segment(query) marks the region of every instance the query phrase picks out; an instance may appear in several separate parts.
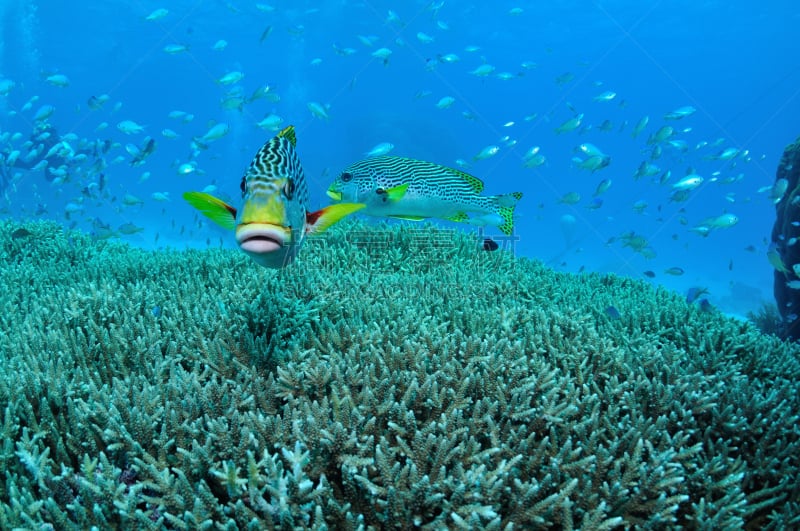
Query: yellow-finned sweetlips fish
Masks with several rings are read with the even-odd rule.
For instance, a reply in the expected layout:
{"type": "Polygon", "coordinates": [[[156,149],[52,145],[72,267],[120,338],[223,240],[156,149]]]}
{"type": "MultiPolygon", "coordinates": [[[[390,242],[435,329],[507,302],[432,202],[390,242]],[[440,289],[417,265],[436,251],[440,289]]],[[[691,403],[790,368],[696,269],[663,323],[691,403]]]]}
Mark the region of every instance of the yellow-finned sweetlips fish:
{"type": "Polygon", "coordinates": [[[315,212],[308,212],[309,191],[299,159],[295,149],[296,141],[294,126],[288,126],[264,144],[252,160],[241,181],[242,206],[238,209],[207,193],[193,191],[184,193],[183,197],[194,207],[223,228],[234,230],[238,246],[258,264],[267,268],[281,268],[291,263],[298,254],[306,234],[322,232],[346,216],[364,207],[363,204],[343,203],[332,205],[315,212]]]}
{"type": "Polygon", "coordinates": [[[367,206],[359,212],[373,216],[390,217],[417,221],[428,218],[438,218],[481,226],[497,226],[504,234],[512,234],[514,209],[523,193],[519,192],[493,196],[481,196],[484,184],[480,179],[462,171],[429,162],[394,156],[378,156],[359,161],[345,168],[328,188],[327,193],[334,201],[341,201],[362,203],[367,206]]]}

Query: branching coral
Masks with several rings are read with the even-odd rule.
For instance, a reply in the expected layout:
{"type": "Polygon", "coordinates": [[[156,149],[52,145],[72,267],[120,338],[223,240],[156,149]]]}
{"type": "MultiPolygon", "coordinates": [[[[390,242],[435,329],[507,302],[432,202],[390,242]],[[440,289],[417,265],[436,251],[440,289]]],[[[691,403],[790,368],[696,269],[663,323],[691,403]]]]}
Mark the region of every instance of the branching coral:
{"type": "Polygon", "coordinates": [[[509,528],[784,528],[798,525],[800,462],[798,347],[759,333],[755,328],[687,305],[680,296],[615,276],[559,274],[506,252],[484,253],[468,235],[423,227],[340,224],[326,236],[309,240],[301,261],[280,272],[250,267],[242,254],[220,250],[143,252],[114,242],[97,242],[43,222],[25,225],[38,245],[22,245],[9,236],[19,225],[0,222],[0,282],[7,287],[0,300],[0,409],[3,413],[0,452],[0,528],[254,529],[509,528]],[[620,318],[610,319],[604,310],[613,304],[620,318]]]}

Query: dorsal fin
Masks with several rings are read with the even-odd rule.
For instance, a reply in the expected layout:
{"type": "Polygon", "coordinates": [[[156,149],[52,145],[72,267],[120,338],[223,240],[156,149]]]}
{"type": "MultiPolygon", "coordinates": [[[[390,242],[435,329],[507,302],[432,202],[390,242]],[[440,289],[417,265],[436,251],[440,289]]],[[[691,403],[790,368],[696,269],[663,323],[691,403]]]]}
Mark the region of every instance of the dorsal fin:
{"type": "Polygon", "coordinates": [[[276,136],[285,138],[289,140],[293,147],[296,147],[296,138],[295,129],[293,125],[289,125],[280,131],[276,136]]]}
{"type": "Polygon", "coordinates": [[[484,188],[484,184],[482,180],[474,176],[462,171],[452,168],[448,168],[452,173],[460,177],[465,180],[475,193],[478,194],[482,192],[484,188]]]}

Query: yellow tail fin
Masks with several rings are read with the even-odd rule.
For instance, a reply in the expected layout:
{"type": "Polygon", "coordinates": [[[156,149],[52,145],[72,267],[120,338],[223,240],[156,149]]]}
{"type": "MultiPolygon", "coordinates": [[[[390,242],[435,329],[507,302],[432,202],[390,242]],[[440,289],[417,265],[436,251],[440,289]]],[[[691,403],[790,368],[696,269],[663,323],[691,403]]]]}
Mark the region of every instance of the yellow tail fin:
{"type": "Polygon", "coordinates": [[[498,204],[500,205],[497,213],[502,217],[503,222],[498,228],[505,234],[510,236],[513,232],[513,221],[514,209],[517,203],[522,197],[522,192],[512,192],[511,194],[507,194],[502,196],[498,196],[498,204]]]}

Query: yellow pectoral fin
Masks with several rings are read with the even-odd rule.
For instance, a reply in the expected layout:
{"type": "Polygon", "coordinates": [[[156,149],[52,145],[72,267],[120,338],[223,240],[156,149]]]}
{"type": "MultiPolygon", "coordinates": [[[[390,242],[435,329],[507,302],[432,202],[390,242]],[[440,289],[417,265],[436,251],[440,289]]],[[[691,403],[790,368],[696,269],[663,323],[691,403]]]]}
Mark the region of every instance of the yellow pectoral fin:
{"type": "Polygon", "coordinates": [[[183,194],[183,198],[191,205],[217,224],[225,229],[234,230],[236,223],[236,209],[223,201],[207,193],[190,191],[183,194]]]}
{"type": "Polygon", "coordinates": [[[306,216],[306,233],[321,233],[348,215],[353,213],[367,206],[361,203],[338,203],[326,207],[315,212],[309,212],[306,216]]]}
{"type": "Polygon", "coordinates": [[[395,187],[388,188],[385,190],[387,197],[390,201],[395,202],[401,199],[405,194],[409,186],[409,182],[395,187]]]}

